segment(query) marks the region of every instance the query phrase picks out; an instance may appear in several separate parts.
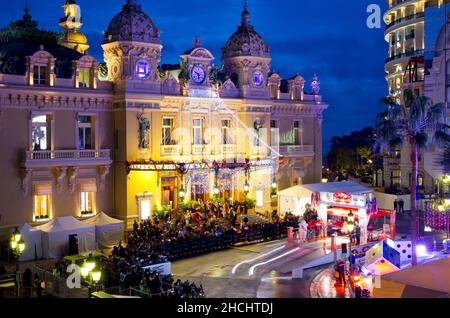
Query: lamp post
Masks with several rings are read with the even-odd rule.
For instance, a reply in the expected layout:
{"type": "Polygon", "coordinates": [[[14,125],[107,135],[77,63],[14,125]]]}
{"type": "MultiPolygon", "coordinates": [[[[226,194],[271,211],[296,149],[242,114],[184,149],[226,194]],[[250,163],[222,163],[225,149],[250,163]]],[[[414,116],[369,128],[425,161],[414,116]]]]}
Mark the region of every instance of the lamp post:
{"type": "Polygon", "coordinates": [[[277,193],[277,184],[275,180],[276,179],[274,179],[271,184],[272,194],[274,197],[277,193]]]}
{"type": "Polygon", "coordinates": [[[250,187],[247,180],[246,180],[243,187],[245,195],[247,196],[249,192],[250,188],[250,187]]]}
{"type": "Polygon", "coordinates": [[[84,279],[88,286],[88,292],[89,298],[91,298],[92,290],[92,288],[96,286],[100,280],[102,275],[100,269],[96,268],[96,264],[94,258],[90,255],[83,265],[80,269],[80,272],[83,279],[84,279]]]}
{"type": "Polygon", "coordinates": [[[179,196],[181,200],[181,202],[183,202],[186,194],[185,190],[183,186],[184,185],[182,185],[179,191],[179,196]]]}
{"type": "Polygon", "coordinates": [[[20,283],[19,280],[19,259],[25,249],[26,245],[24,240],[23,239],[21,234],[18,230],[18,228],[16,228],[11,237],[10,243],[10,247],[13,253],[15,260],[15,276],[16,294],[16,298],[19,298],[20,293],[19,292],[20,283]]]}
{"type": "Polygon", "coordinates": [[[350,252],[351,254],[352,241],[353,229],[354,231],[355,224],[354,219],[355,221],[355,216],[352,211],[350,211],[347,217],[347,228],[350,234],[350,252]]]}
{"type": "Polygon", "coordinates": [[[213,189],[213,193],[216,198],[217,198],[220,192],[219,188],[217,184],[218,183],[215,183],[213,189]]]}

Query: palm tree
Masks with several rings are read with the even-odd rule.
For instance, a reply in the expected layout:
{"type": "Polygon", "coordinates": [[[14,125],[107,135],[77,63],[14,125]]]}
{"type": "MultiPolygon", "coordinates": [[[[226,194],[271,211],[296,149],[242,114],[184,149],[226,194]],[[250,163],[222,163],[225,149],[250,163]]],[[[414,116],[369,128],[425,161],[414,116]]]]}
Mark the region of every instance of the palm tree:
{"type": "Polygon", "coordinates": [[[417,263],[416,246],[418,230],[417,197],[418,161],[419,151],[424,149],[428,146],[429,136],[434,144],[438,144],[449,141],[450,137],[447,133],[448,126],[445,123],[445,104],[433,104],[430,98],[423,96],[414,96],[411,90],[405,90],[404,95],[404,105],[397,104],[392,97],[383,98],[381,102],[386,106],[386,110],[378,115],[376,125],[377,140],[375,146],[378,151],[393,150],[405,143],[409,144],[411,148],[412,171],[411,206],[411,217],[410,224],[412,247],[412,265],[416,267],[417,263]]]}
{"type": "Polygon", "coordinates": [[[443,168],[444,173],[449,174],[450,174],[450,143],[447,143],[446,147],[444,151],[442,161],[440,162],[443,168]]]}

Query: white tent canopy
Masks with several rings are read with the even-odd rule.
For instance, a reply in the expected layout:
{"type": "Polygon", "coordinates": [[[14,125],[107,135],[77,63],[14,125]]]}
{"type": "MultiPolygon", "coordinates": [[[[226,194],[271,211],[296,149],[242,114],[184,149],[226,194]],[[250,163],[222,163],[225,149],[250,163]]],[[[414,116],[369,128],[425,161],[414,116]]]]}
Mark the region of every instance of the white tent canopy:
{"type": "Polygon", "coordinates": [[[119,243],[119,241],[123,240],[124,234],[125,224],[123,221],[115,219],[102,212],[93,217],[82,221],[86,224],[95,226],[96,240],[100,248],[110,248],[119,243]]]}
{"type": "Polygon", "coordinates": [[[306,204],[311,203],[311,195],[318,193],[331,193],[344,192],[355,196],[373,193],[373,190],[358,183],[351,181],[346,181],[342,182],[322,183],[298,185],[278,192],[280,206],[279,207],[280,212],[283,213],[287,211],[291,211],[295,214],[300,215],[304,210],[306,204]]]}
{"type": "Polygon", "coordinates": [[[32,227],[30,224],[26,223],[18,230],[22,235],[23,239],[26,243],[25,245],[25,249],[20,257],[20,261],[28,261],[42,258],[43,251],[42,250],[42,231],[38,229],[32,227]]]}
{"type": "Polygon", "coordinates": [[[43,254],[44,258],[59,258],[68,255],[69,241],[69,235],[76,234],[78,241],[78,249],[80,253],[82,253],[96,250],[95,230],[95,226],[83,223],[71,216],[60,217],[35,228],[43,232],[42,238],[43,254]]]}

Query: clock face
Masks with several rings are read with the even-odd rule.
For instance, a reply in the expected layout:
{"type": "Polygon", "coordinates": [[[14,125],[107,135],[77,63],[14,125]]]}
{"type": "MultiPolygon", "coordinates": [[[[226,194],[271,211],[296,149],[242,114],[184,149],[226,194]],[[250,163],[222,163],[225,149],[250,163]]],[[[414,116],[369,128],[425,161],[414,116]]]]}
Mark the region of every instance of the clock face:
{"type": "Polygon", "coordinates": [[[142,61],[138,61],[136,65],[136,74],[137,78],[143,80],[143,79],[147,79],[150,76],[151,72],[151,66],[148,62],[141,60],[142,61]]]}
{"type": "Polygon", "coordinates": [[[264,80],[264,78],[261,72],[259,71],[257,71],[253,73],[253,82],[255,86],[261,86],[263,84],[264,80]]]}
{"type": "Polygon", "coordinates": [[[199,84],[203,83],[206,77],[206,76],[205,72],[203,68],[199,66],[194,66],[192,69],[191,76],[192,80],[196,83],[199,84]]]}

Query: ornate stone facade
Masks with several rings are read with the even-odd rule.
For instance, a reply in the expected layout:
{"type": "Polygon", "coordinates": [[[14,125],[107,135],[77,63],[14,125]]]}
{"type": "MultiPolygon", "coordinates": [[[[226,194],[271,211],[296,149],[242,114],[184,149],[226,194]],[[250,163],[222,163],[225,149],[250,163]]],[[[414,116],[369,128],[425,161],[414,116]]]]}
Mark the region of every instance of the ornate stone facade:
{"type": "MultiPolygon", "coordinates": [[[[91,55],[54,43],[36,46],[32,53],[24,56],[24,73],[0,73],[0,137],[5,155],[0,157],[4,181],[0,185],[0,212],[3,216],[1,226],[25,223],[35,223],[59,216],[72,215],[82,218],[81,211],[103,211],[128,221],[143,218],[156,207],[164,205],[177,206],[180,190],[184,190],[186,199],[209,199],[216,185],[224,198],[244,199],[243,184],[249,183],[249,197],[257,200],[257,209],[263,212],[272,210],[272,182],[276,181],[280,190],[299,183],[320,182],[322,165],[322,112],[328,107],[316,89],[310,95],[305,90],[306,80],[299,74],[287,79],[272,71],[269,46],[250,23],[250,14],[246,5],[238,29],[227,41],[222,56],[223,68],[214,64],[214,55],[196,39],[192,48],[181,54],[181,64],[161,64],[161,45],[159,30],[135,0],[127,0],[120,13],[113,18],[106,31],[102,47],[107,68],[107,79],[99,78],[99,64],[91,55]]],[[[39,34],[33,23],[29,23],[30,33],[39,34]]]]}

